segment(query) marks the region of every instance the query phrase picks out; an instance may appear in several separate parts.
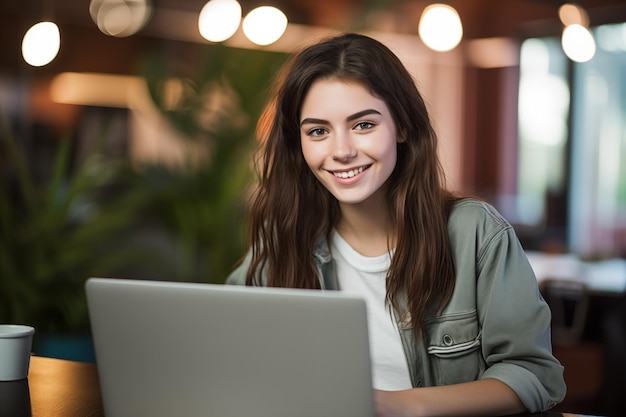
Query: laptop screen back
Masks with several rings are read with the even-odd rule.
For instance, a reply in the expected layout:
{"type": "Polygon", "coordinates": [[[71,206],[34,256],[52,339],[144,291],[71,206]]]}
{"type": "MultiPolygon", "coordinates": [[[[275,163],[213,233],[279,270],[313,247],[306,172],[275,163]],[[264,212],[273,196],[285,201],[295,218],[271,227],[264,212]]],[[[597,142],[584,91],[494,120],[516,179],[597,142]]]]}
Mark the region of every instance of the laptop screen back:
{"type": "Polygon", "coordinates": [[[337,292],[242,287],[208,284],[92,278],[85,284],[106,417],[214,416],[219,417],[329,417],[374,416],[365,301],[337,292]]]}

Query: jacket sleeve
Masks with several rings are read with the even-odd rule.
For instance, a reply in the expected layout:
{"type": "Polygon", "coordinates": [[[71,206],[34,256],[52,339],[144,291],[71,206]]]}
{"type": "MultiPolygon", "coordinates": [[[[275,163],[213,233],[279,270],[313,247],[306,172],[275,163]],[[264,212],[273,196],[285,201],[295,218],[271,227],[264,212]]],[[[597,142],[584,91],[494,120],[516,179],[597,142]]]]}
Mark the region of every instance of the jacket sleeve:
{"type": "Polygon", "coordinates": [[[493,234],[485,236],[479,247],[477,262],[477,299],[479,318],[482,328],[482,344],[483,356],[488,366],[482,378],[497,378],[513,389],[530,412],[544,411],[554,406],[564,399],[566,389],[563,377],[563,368],[552,354],[550,326],[552,313],[540,294],[535,276],[521,245],[511,226],[499,218],[506,225],[493,234]]]}

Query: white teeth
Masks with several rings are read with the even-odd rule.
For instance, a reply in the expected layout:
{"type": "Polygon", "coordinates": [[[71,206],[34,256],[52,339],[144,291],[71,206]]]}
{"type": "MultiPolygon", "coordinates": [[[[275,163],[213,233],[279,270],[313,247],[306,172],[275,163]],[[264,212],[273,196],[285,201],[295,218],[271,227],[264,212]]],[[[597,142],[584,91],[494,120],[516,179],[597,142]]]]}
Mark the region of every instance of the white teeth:
{"type": "Polygon", "coordinates": [[[340,172],[335,172],[333,173],[336,177],[341,178],[350,178],[355,176],[362,172],[365,168],[363,167],[359,167],[359,168],[348,171],[340,172]]]}

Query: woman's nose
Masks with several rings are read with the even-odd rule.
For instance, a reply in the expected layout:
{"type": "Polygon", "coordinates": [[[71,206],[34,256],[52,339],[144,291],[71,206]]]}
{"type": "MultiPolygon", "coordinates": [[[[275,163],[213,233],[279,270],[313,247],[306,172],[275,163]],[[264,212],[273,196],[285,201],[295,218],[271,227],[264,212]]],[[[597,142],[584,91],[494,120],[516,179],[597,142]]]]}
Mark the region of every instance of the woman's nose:
{"type": "Polygon", "coordinates": [[[357,156],[357,149],[354,145],[353,139],[351,138],[349,134],[336,134],[335,139],[333,157],[336,160],[341,161],[351,159],[357,156]]]}

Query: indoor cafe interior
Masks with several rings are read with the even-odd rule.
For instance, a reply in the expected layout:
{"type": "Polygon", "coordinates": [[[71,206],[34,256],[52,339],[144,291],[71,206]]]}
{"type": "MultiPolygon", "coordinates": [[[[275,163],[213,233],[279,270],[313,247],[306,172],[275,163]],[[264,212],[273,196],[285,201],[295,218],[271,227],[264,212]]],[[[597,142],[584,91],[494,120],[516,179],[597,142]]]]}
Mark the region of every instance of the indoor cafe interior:
{"type": "Polygon", "coordinates": [[[626,78],[626,0],[614,0],[410,0],[25,0],[0,3],[0,322],[27,322],[37,327],[32,351],[38,356],[85,363],[95,362],[83,286],[89,276],[140,277],[161,280],[222,283],[246,248],[245,200],[250,182],[257,121],[270,94],[272,81],[290,53],[322,37],[349,31],[373,36],[395,52],[411,73],[424,96],[439,139],[439,153],[449,189],[488,200],[513,226],[535,272],[540,291],[552,310],[553,353],[564,366],[568,393],[556,410],[600,416],[626,416],[626,78]]]}

